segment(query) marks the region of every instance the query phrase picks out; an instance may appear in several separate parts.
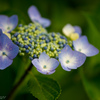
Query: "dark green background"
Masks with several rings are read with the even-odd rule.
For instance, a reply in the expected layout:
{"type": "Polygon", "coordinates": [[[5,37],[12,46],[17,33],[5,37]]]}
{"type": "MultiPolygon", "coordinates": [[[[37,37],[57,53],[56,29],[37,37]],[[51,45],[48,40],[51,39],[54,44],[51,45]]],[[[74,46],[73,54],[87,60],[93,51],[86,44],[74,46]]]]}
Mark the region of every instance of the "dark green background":
{"type": "MultiPolygon", "coordinates": [[[[89,40],[89,42],[93,44],[95,46],[100,50],[100,0],[0,0],[0,14],[4,14],[10,16],[14,14],[17,14],[19,18],[19,23],[29,24],[31,21],[28,16],[27,11],[28,9],[31,5],[35,5],[38,9],[43,17],[49,18],[51,21],[51,25],[48,29],[47,27],[48,32],[53,32],[51,31],[58,32],[62,32],[62,27],[68,23],[70,23],[73,25],[79,25],[82,29],[82,34],[87,36],[89,40]]],[[[62,90],[62,92],[58,100],[100,100],[100,54],[98,54],[98,55],[87,59],[84,65],[79,68],[76,70],[72,70],[71,72],[67,72],[62,69],[61,66],[58,67],[56,72],[52,75],[51,75],[47,77],[52,77],[58,81],[61,86],[62,90]]],[[[0,71],[0,96],[6,96],[9,92],[11,89],[13,85],[14,79],[16,76],[14,72],[16,72],[16,68],[15,70],[14,67],[17,66],[19,70],[22,65],[24,66],[25,64],[26,63],[22,61],[22,59],[15,58],[13,64],[9,67],[6,69],[2,71],[0,71]],[[19,61],[24,64],[19,64],[19,61]]],[[[37,100],[30,94],[25,94],[17,96],[16,100],[37,100]]],[[[34,68],[34,73],[37,74],[39,73],[34,68]]]]}

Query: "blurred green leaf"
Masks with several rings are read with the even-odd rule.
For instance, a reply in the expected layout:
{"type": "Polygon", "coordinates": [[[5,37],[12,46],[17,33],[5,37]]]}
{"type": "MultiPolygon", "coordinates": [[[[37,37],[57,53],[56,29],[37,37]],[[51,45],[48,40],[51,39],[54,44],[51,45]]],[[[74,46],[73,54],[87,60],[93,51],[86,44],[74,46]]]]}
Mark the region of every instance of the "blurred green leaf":
{"type": "MultiPolygon", "coordinates": [[[[84,13],[84,14],[86,21],[86,26],[87,26],[85,30],[85,34],[87,35],[89,42],[97,48],[99,49],[100,52],[100,41],[99,43],[100,39],[100,33],[94,22],[98,19],[94,16],[96,15],[87,14],[89,13],[84,13]]],[[[95,56],[90,58],[87,58],[87,60],[85,64],[85,66],[89,66],[87,67],[86,68],[88,75],[90,74],[90,77],[92,75],[93,76],[95,68],[96,67],[98,66],[96,66],[99,62],[100,64],[100,53],[95,56]]],[[[100,20],[99,18],[98,23],[100,20]]],[[[99,25],[100,27],[100,22],[99,25]]],[[[99,71],[100,73],[100,70],[99,71]]]]}
{"type": "MultiPolygon", "coordinates": [[[[31,62],[27,56],[25,56],[23,57],[18,55],[15,59],[15,62],[10,66],[12,67],[15,74],[15,80],[13,82],[13,86],[15,86],[19,81],[25,72],[27,68],[28,68],[31,63],[31,62]]],[[[27,83],[29,79],[29,78],[28,74],[27,76],[23,81],[18,87],[15,92],[12,98],[16,98],[19,94],[20,95],[24,93],[27,93],[27,83]]]]}
{"type": "Polygon", "coordinates": [[[6,96],[9,92],[11,90],[12,86],[15,76],[13,71],[10,65],[9,67],[3,70],[0,70],[0,96],[6,96]]]}
{"type": "MultiPolygon", "coordinates": [[[[91,100],[100,100],[100,77],[99,79],[100,73],[96,76],[90,79],[88,78],[87,77],[85,74],[83,67],[80,71],[81,76],[83,83],[83,84],[88,95],[91,100]]],[[[99,67],[100,67],[100,66],[99,65],[99,67]]]]}
{"type": "MultiPolygon", "coordinates": [[[[93,57],[89,58],[87,58],[87,60],[85,64],[84,63],[84,67],[81,67],[80,72],[80,73],[82,80],[83,84],[88,95],[91,100],[100,100],[100,77],[99,79],[100,73],[100,52],[99,54],[93,57]]],[[[92,14],[93,15],[86,13],[84,15],[86,19],[87,23],[86,24],[87,26],[86,31],[85,31],[88,37],[91,44],[92,44],[100,50],[100,41],[99,43],[100,39],[100,33],[98,28],[96,24],[97,20],[98,20],[98,22],[100,21],[100,19],[97,19],[97,18],[96,16],[92,14]]],[[[100,27],[100,23],[97,24],[99,24],[100,27]]]]}
{"type": "Polygon", "coordinates": [[[98,18],[96,16],[92,14],[84,13],[84,15],[86,19],[87,22],[86,25],[87,23],[86,34],[88,36],[90,43],[91,43],[97,47],[99,49],[100,49],[100,45],[98,41],[100,40],[100,31],[99,30],[100,28],[98,29],[97,25],[100,26],[100,19],[96,19],[98,18]],[[98,20],[98,24],[96,24],[97,22],[98,20]]]}
{"type": "Polygon", "coordinates": [[[28,83],[28,88],[30,92],[31,93],[33,93],[31,94],[40,100],[56,100],[59,96],[61,92],[59,84],[54,80],[53,79],[42,76],[35,76],[32,74],[30,81],[28,83]]]}
{"type": "Polygon", "coordinates": [[[18,55],[15,59],[15,63],[14,63],[10,66],[14,66],[13,67],[14,72],[15,70],[16,76],[14,84],[16,84],[22,76],[24,73],[26,69],[27,69],[31,62],[27,56],[25,56],[23,57],[18,55]]]}

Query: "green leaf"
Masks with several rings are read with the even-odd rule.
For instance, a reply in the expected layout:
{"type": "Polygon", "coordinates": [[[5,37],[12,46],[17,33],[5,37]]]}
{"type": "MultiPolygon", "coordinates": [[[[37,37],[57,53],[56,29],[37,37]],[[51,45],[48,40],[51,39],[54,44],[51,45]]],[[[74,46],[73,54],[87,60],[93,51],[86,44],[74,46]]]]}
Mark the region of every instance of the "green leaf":
{"type": "Polygon", "coordinates": [[[22,76],[24,73],[26,69],[27,69],[31,62],[27,56],[25,56],[23,57],[18,55],[15,59],[13,64],[10,66],[14,66],[13,67],[14,72],[15,70],[16,76],[14,84],[16,84],[22,76]]]}
{"type": "MultiPolygon", "coordinates": [[[[86,26],[85,33],[88,38],[89,42],[97,48],[98,48],[100,52],[100,42],[99,44],[100,37],[100,33],[97,27],[95,22],[97,21],[97,17],[94,16],[96,15],[87,14],[89,13],[84,13],[84,14],[86,21],[86,26]]],[[[92,75],[96,73],[96,72],[94,73],[94,71],[97,67],[97,65],[100,61],[100,53],[95,56],[90,58],[89,59],[88,57],[85,63],[85,67],[86,65],[87,67],[86,69],[89,76],[89,73],[91,77],[91,75],[94,76],[92,75]]],[[[99,71],[100,73],[100,70],[99,70],[96,71],[98,72],[99,71]]],[[[98,23],[100,20],[99,18],[98,23]]],[[[99,25],[100,27],[100,22],[99,25]]]]}
{"type": "Polygon", "coordinates": [[[91,100],[100,100],[100,76],[99,78],[100,74],[100,73],[96,76],[92,78],[88,78],[85,73],[83,67],[80,71],[81,76],[83,84],[88,95],[91,100]]]}
{"type": "MultiPolygon", "coordinates": [[[[84,15],[87,22],[86,25],[87,23],[87,27],[86,31],[85,31],[87,36],[88,36],[90,43],[91,43],[97,47],[99,49],[100,49],[100,45],[98,41],[99,41],[100,37],[100,29],[99,31],[96,23],[98,22],[96,21],[100,22],[100,19],[96,19],[98,18],[94,15],[90,15],[92,14],[85,13],[84,15]]],[[[100,26],[100,23],[97,25],[100,26]]]]}
{"type": "Polygon", "coordinates": [[[31,92],[33,96],[34,96],[40,100],[56,100],[59,96],[61,92],[59,84],[54,80],[53,79],[42,76],[35,76],[32,74],[31,78],[28,83],[28,88],[30,92],[30,94],[31,92]]]}
{"type": "MultiPolygon", "coordinates": [[[[85,64],[84,63],[84,67],[81,67],[80,73],[82,80],[83,84],[88,95],[91,100],[100,100],[100,77],[99,79],[100,73],[100,52],[99,54],[93,57],[89,58],[87,58],[87,60],[85,64]]],[[[100,37],[100,33],[98,28],[96,24],[97,20],[97,17],[95,15],[91,15],[86,13],[83,15],[85,15],[87,27],[86,31],[85,31],[89,39],[90,43],[94,45],[94,46],[100,50],[100,41],[99,43],[100,37]]],[[[100,20],[100,19],[98,19],[98,23],[100,20]]],[[[100,23],[97,24],[100,26],[100,23]]]]}
{"type": "Polygon", "coordinates": [[[15,78],[14,73],[10,65],[9,67],[3,70],[0,70],[0,96],[6,96],[9,92],[11,90],[14,79],[15,78]]]}

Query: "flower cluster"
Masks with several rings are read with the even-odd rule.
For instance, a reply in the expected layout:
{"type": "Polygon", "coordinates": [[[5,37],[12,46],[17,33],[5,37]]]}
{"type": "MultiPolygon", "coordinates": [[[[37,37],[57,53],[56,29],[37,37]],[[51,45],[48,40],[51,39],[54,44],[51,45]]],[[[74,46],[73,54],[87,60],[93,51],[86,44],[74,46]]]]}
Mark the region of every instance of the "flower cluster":
{"type": "Polygon", "coordinates": [[[83,65],[87,57],[93,56],[99,53],[99,50],[89,43],[87,37],[85,36],[81,36],[81,34],[82,32],[80,27],[79,26],[75,26],[73,27],[72,25],[68,24],[63,28],[63,31],[64,35],[63,35],[59,33],[52,32],[48,33],[46,29],[43,27],[48,27],[50,24],[51,23],[49,19],[43,18],[41,16],[39,12],[35,6],[31,6],[28,10],[29,17],[30,17],[33,23],[26,25],[19,24],[17,28],[16,29],[17,31],[12,34],[11,39],[11,40],[4,34],[5,32],[9,33],[10,32],[16,27],[18,22],[18,18],[15,15],[9,18],[7,17],[5,17],[5,19],[7,18],[7,22],[2,20],[2,16],[0,20],[2,23],[0,26],[3,31],[3,34],[1,30],[0,33],[0,69],[4,69],[10,65],[11,65],[13,57],[14,59],[18,53],[23,56],[26,54],[28,54],[29,58],[32,62],[32,63],[40,73],[45,74],[50,74],[54,73],[59,64],[60,63],[63,69],[67,71],[71,71],[72,69],[76,69],[82,65],[83,65]]]}
{"type": "Polygon", "coordinates": [[[19,27],[19,31],[17,32],[13,35],[12,34],[12,39],[15,44],[19,46],[19,51],[20,55],[25,55],[25,53],[29,54],[29,57],[31,60],[40,56],[41,53],[44,52],[51,57],[58,59],[58,55],[63,48],[64,46],[68,44],[67,39],[67,38],[63,36],[59,33],[53,33],[55,32],[50,33],[46,33],[48,32],[43,28],[42,27],[41,25],[34,23],[36,24],[31,24],[33,23],[29,24],[27,27],[26,25],[24,26],[19,27]],[[27,28],[23,28],[26,26],[27,28]]]}

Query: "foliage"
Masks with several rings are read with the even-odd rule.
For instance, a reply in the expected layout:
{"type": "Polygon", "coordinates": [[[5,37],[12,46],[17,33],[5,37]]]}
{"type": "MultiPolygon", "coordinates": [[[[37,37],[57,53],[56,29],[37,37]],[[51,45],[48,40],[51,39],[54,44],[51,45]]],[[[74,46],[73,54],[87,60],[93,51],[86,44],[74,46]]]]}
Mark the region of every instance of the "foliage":
{"type": "MultiPolygon", "coordinates": [[[[41,75],[33,66],[32,72],[29,72],[28,76],[27,77],[21,84],[17,90],[14,95],[15,100],[38,100],[36,99],[43,100],[56,100],[54,99],[63,100],[67,100],[65,99],[72,100],[100,100],[100,77],[99,79],[100,73],[100,54],[96,56],[91,58],[87,58],[87,60],[85,64],[80,68],[76,70],[72,70],[71,72],[67,72],[62,69],[61,66],[58,67],[56,72],[52,75],[47,76],[41,75]],[[59,83],[61,86],[62,92],[60,89],[59,83]],[[31,94],[28,93],[30,92],[31,94]]],[[[100,50],[100,4],[99,0],[95,0],[95,2],[90,0],[66,0],[68,1],[62,0],[56,0],[52,1],[48,0],[43,0],[42,3],[37,0],[8,0],[4,0],[0,1],[0,14],[4,14],[10,16],[13,14],[17,14],[19,18],[19,23],[27,24],[31,22],[29,18],[27,13],[27,9],[32,5],[36,5],[41,13],[42,16],[50,19],[52,23],[51,22],[51,26],[48,29],[49,32],[52,31],[58,32],[57,31],[61,32],[63,27],[66,23],[70,23],[74,25],[78,25],[82,27],[83,33],[81,34],[87,35],[89,39],[90,43],[91,43],[100,50]]],[[[13,64],[11,66],[4,70],[0,71],[0,96],[7,96],[13,87],[19,80],[22,76],[29,65],[30,61],[24,57],[17,56],[14,60],[13,64]]]]}

